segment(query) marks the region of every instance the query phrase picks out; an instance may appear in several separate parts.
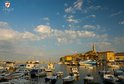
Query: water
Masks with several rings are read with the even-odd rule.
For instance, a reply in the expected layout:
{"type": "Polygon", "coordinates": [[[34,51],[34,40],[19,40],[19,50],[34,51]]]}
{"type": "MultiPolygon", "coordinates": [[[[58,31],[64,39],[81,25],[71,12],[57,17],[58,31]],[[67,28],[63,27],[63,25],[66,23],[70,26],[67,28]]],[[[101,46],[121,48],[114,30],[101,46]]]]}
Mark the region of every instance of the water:
{"type": "MultiPolygon", "coordinates": [[[[100,69],[95,66],[94,67],[92,70],[87,68],[88,67],[83,66],[79,66],[78,69],[79,69],[80,77],[75,79],[77,80],[76,81],[70,84],[83,84],[84,83],[83,78],[88,74],[89,74],[93,75],[95,83],[96,82],[100,82],[98,83],[103,84],[101,79],[99,75],[98,74],[98,70],[100,69]]],[[[72,66],[62,65],[56,64],[55,67],[55,72],[62,71],[63,73],[63,77],[59,78],[58,79],[56,83],[57,84],[63,84],[62,78],[68,76],[68,75],[70,72],[70,67],[72,66]]],[[[39,78],[39,81],[38,79],[37,83],[35,81],[35,84],[43,84],[42,83],[44,84],[44,78],[39,78]]],[[[51,75],[49,74],[53,74],[50,72],[48,73],[47,74],[51,75]]]]}

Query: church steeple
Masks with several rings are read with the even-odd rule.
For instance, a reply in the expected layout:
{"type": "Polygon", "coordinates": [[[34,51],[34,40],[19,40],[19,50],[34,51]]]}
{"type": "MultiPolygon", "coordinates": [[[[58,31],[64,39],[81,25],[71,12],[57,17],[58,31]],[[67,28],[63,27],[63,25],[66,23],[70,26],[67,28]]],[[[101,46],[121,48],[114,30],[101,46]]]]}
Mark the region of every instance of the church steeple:
{"type": "Polygon", "coordinates": [[[96,52],[95,45],[95,44],[94,42],[92,48],[94,52],[96,52]]]}

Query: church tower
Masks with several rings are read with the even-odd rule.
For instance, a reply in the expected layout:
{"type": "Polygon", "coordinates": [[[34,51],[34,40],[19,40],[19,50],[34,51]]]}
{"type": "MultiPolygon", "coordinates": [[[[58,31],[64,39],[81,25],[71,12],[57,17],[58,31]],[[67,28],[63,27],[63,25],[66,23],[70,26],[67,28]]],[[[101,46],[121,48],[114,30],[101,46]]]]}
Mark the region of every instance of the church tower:
{"type": "Polygon", "coordinates": [[[96,52],[95,44],[94,42],[92,48],[93,52],[96,52]]]}

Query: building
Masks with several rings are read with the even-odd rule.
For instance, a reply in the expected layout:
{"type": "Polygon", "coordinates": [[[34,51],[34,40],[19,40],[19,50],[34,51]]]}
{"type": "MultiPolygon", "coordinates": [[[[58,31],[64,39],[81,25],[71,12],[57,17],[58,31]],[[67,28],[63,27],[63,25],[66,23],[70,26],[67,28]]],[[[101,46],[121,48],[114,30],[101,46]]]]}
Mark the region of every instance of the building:
{"type": "Polygon", "coordinates": [[[85,53],[84,55],[84,59],[89,60],[87,59],[94,60],[98,60],[98,55],[95,48],[95,44],[93,44],[92,49],[92,50],[85,53]]]}
{"type": "Polygon", "coordinates": [[[70,55],[66,55],[68,56],[61,57],[60,60],[62,62],[71,62],[73,59],[74,58],[70,55]]]}
{"type": "Polygon", "coordinates": [[[118,62],[124,62],[124,53],[116,53],[115,56],[115,60],[118,62]]]}
{"type": "Polygon", "coordinates": [[[115,61],[115,56],[114,51],[106,51],[104,52],[98,52],[98,57],[99,61],[104,61],[111,62],[115,61]]]}

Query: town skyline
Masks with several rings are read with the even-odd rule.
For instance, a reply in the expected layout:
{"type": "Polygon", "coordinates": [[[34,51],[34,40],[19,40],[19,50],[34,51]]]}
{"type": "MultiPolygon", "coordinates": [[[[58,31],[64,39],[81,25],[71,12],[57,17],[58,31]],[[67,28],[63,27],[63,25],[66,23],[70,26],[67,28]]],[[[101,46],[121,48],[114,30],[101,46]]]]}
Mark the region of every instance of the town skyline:
{"type": "Polygon", "coordinates": [[[28,60],[32,58],[42,60],[48,60],[50,59],[57,60],[62,56],[68,55],[71,54],[84,52],[84,53],[90,50],[93,43],[95,43],[97,52],[98,51],[105,51],[124,52],[124,18],[124,4],[123,6],[124,1],[122,0],[51,0],[53,1],[47,0],[20,0],[22,1],[14,0],[0,0],[0,59],[3,60],[28,60]],[[5,2],[6,2],[9,1],[10,3],[10,7],[5,7],[5,2]]]}

